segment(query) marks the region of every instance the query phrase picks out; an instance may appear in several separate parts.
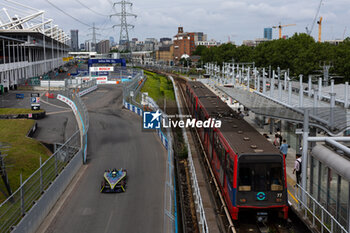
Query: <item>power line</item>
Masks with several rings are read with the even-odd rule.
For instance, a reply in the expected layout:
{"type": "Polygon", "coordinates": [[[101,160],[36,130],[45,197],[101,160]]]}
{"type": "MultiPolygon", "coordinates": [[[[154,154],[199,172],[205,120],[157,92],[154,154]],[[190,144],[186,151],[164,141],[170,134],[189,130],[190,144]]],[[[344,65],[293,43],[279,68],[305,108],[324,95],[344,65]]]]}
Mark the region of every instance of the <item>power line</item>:
{"type": "Polygon", "coordinates": [[[79,0],[76,0],[76,1],[89,10],[94,13],[100,16],[104,17],[105,16],[109,17],[109,15],[106,15],[98,12],[89,7],[83,3],[79,0]]]}
{"type": "Polygon", "coordinates": [[[75,17],[67,13],[52,3],[48,0],[46,0],[49,4],[64,14],[69,17],[82,24],[88,27],[91,27],[91,25],[87,24],[75,17]]]}

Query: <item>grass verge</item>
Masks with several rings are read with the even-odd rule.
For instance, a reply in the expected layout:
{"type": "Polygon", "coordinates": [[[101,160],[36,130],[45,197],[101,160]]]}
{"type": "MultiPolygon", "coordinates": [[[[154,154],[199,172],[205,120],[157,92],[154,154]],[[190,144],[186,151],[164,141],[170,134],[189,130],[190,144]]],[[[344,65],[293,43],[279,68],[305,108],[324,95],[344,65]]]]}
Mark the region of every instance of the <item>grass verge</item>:
{"type": "Polygon", "coordinates": [[[164,98],[167,101],[175,101],[175,97],[172,82],[167,77],[153,73],[148,71],[144,71],[144,75],[145,73],[147,75],[147,79],[144,85],[141,90],[141,92],[148,92],[148,95],[160,105],[164,102],[164,98]]]}
{"type": "Polygon", "coordinates": [[[35,110],[20,108],[0,108],[0,115],[15,115],[19,114],[40,113],[45,111],[43,110],[35,110]]]}
{"type": "MultiPolygon", "coordinates": [[[[12,191],[15,191],[19,186],[20,182],[19,177],[22,172],[23,181],[29,177],[35,170],[39,168],[39,159],[41,156],[43,162],[52,154],[48,149],[35,139],[30,138],[26,136],[28,132],[31,128],[35,122],[34,120],[20,119],[12,119],[10,120],[0,120],[0,142],[3,142],[11,144],[9,150],[3,153],[8,155],[4,159],[9,180],[12,191]]],[[[5,186],[2,180],[0,182],[0,202],[4,201],[7,197],[4,192],[7,194],[5,186]]]]}

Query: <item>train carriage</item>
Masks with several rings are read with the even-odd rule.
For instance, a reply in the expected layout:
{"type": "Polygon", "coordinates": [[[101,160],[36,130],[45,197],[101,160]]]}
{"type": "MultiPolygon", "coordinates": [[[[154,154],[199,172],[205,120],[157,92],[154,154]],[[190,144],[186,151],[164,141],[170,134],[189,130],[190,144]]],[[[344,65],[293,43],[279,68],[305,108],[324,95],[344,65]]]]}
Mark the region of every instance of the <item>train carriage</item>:
{"type": "Polygon", "coordinates": [[[201,141],[207,154],[216,178],[222,191],[232,217],[234,220],[238,220],[238,213],[245,210],[253,210],[257,212],[278,212],[283,213],[283,218],[288,219],[287,185],[285,167],[285,159],[271,143],[232,109],[211,91],[202,83],[193,81],[186,84],[186,100],[191,115],[196,119],[205,120],[210,118],[214,118],[222,121],[221,128],[211,129],[196,128],[201,141]]]}

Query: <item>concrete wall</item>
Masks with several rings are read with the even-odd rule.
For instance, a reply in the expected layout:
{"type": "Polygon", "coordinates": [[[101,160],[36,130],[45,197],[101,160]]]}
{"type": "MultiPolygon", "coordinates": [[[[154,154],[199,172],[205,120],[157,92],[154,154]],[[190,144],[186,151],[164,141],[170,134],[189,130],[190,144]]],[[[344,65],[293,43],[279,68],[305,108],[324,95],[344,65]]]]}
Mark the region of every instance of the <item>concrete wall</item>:
{"type": "Polygon", "coordinates": [[[82,150],[80,150],[73,158],[56,179],[40,198],[37,202],[23,218],[12,232],[15,233],[34,233],[48,214],[57,201],[71,181],[83,163],[82,162],[82,150]]]}

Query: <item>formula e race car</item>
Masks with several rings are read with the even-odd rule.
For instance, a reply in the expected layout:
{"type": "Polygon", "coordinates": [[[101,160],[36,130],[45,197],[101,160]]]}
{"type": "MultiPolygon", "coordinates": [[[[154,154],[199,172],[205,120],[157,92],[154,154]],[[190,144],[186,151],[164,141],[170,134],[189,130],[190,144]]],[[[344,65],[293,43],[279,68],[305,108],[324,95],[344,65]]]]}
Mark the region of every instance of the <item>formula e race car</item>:
{"type": "Polygon", "coordinates": [[[104,173],[104,177],[101,184],[101,188],[100,192],[110,193],[111,192],[125,192],[126,190],[127,173],[126,169],[115,169],[115,168],[111,170],[106,170],[104,173]]]}

